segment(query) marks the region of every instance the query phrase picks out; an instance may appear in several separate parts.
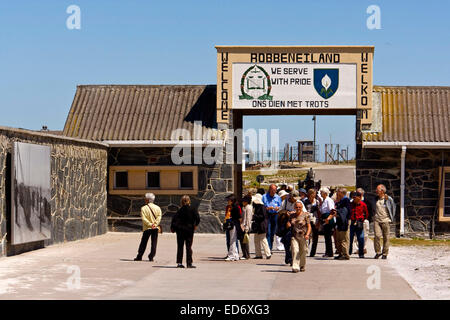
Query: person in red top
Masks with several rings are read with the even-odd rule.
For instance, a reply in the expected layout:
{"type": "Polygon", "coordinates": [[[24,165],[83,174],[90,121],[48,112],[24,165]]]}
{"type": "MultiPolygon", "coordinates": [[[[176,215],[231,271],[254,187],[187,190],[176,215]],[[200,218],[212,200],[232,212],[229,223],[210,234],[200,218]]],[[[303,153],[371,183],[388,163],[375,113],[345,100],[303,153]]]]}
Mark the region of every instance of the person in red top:
{"type": "Polygon", "coordinates": [[[350,217],[351,221],[350,228],[350,242],[349,255],[353,254],[352,253],[354,236],[356,235],[358,243],[358,249],[359,257],[364,259],[364,220],[368,218],[368,212],[367,205],[361,201],[362,195],[360,192],[356,192],[353,202],[351,204],[351,213],[350,217]]]}

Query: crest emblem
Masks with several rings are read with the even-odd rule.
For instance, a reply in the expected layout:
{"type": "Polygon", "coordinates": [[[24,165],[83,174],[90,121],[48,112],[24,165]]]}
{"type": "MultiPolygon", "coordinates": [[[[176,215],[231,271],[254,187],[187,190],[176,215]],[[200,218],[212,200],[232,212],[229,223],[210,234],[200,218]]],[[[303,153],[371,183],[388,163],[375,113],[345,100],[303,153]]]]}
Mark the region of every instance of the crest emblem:
{"type": "Polygon", "coordinates": [[[240,100],[253,100],[257,99],[262,100],[272,100],[273,97],[269,95],[272,88],[269,75],[261,66],[254,65],[247,69],[242,75],[240,89],[241,87],[241,94],[239,97],[240,100]]]}
{"type": "Polygon", "coordinates": [[[328,99],[334,95],[338,89],[339,83],[339,69],[314,69],[314,87],[318,94],[323,98],[328,99]]]}

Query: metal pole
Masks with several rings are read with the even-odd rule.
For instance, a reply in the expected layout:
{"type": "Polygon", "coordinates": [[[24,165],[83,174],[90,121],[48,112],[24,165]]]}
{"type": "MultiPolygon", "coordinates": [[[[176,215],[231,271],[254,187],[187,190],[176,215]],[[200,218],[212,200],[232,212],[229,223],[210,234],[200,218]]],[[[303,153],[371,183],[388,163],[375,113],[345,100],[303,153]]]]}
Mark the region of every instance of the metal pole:
{"type": "Polygon", "coordinates": [[[405,204],[405,164],[406,150],[406,146],[402,146],[401,159],[401,166],[400,197],[400,237],[404,236],[405,212],[404,214],[405,204]]]}
{"type": "Polygon", "coordinates": [[[340,146],[341,145],[337,144],[337,164],[341,163],[340,162],[340,159],[339,161],[340,157],[340,146]]]}
{"type": "Polygon", "coordinates": [[[291,145],[290,150],[290,160],[292,164],[293,162],[293,148],[291,145]]]}
{"type": "Polygon", "coordinates": [[[314,137],[313,154],[313,158],[314,156],[313,162],[316,162],[316,148],[315,150],[316,146],[316,116],[313,116],[314,126],[314,137]]]}

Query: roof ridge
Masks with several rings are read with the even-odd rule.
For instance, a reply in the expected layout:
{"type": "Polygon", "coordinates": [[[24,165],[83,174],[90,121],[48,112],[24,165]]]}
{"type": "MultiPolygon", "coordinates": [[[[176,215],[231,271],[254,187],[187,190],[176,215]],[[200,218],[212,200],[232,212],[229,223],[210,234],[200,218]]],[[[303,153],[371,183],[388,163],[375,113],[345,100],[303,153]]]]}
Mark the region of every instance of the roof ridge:
{"type": "Polygon", "coordinates": [[[200,87],[213,86],[217,86],[214,84],[215,85],[207,84],[84,84],[80,85],[77,85],[77,89],[79,87],[200,87]]]}

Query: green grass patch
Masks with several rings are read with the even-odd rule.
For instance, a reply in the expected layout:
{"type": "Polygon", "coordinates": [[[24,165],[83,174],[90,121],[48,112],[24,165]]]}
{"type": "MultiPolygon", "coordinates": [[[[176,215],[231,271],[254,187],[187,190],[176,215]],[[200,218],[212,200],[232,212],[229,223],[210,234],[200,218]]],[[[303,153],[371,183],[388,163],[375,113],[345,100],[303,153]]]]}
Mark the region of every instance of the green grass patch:
{"type": "Polygon", "coordinates": [[[391,238],[389,243],[393,246],[450,246],[450,239],[444,240],[446,239],[438,240],[434,239],[412,238],[391,238]]]}
{"type": "MultiPolygon", "coordinates": [[[[264,174],[264,184],[269,183],[279,183],[284,182],[288,184],[296,185],[299,180],[304,180],[307,174],[307,170],[303,169],[287,169],[279,171],[273,174],[264,174]]],[[[262,173],[258,170],[246,170],[243,174],[243,183],[244,181],[243,188],[258,187],[260,184],[256,181],[256,177],[262,173]]]]}

